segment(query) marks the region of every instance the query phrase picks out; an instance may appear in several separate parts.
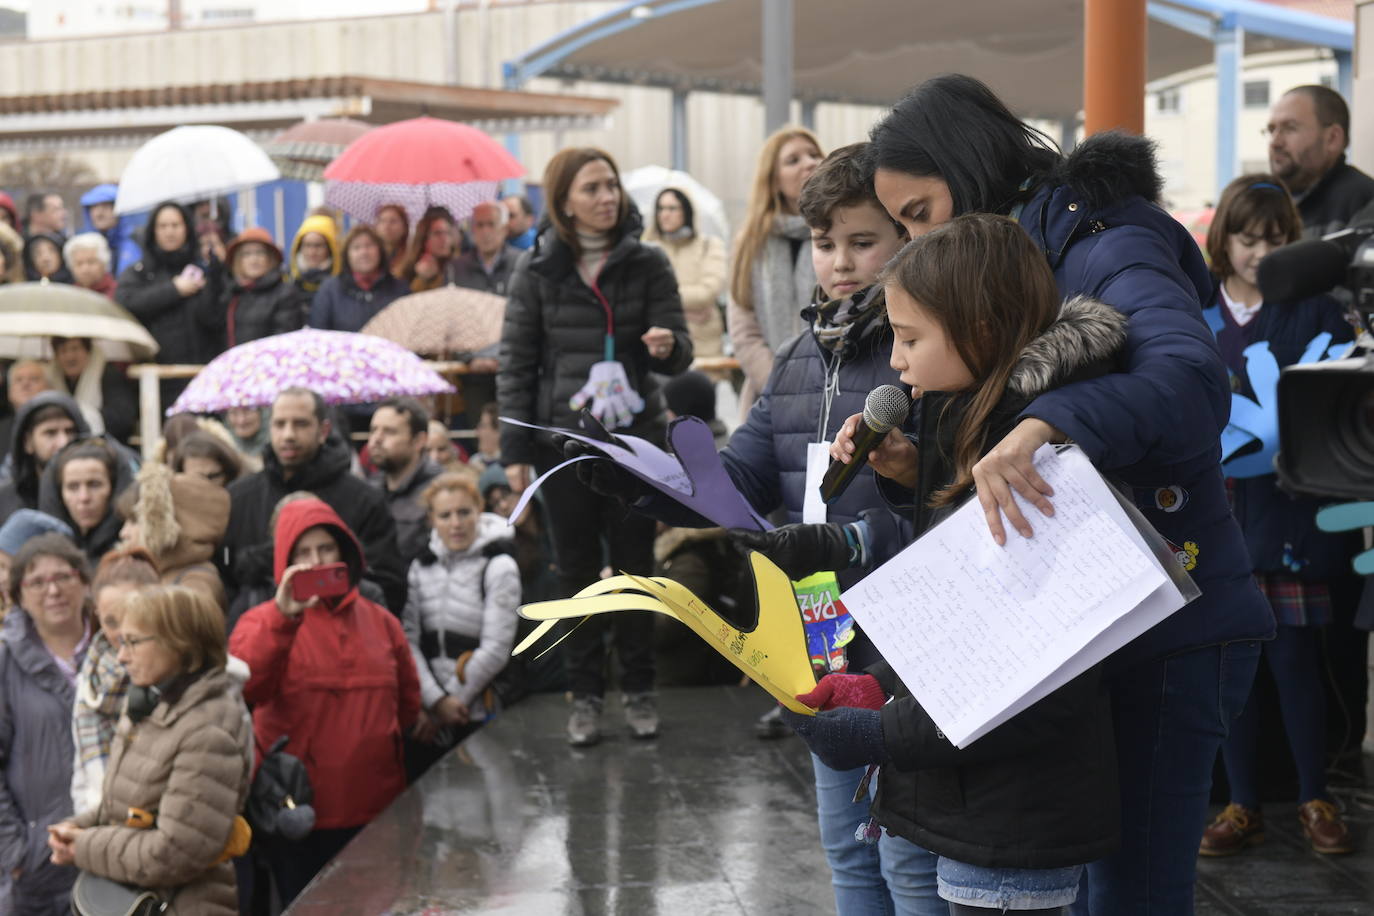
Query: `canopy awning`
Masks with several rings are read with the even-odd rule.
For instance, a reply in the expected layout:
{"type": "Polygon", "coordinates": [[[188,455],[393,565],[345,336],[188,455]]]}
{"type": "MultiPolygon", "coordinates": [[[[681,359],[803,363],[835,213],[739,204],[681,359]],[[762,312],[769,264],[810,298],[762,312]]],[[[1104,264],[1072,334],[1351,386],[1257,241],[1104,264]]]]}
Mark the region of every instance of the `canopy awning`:
{"type": "MultiPolygon", "coordinates": [[[[942,72],[965,72],[985,80],[1022,116],[1060,120],[1074,117],[1083,108],[1083,0],[959,0],[847,0],[838,7],[832,0],[795,0],[794,93],[803,102],[842,102],[889,105],[913,85],[942,72]]],[[[639,0],[572,28],[505,64],[507,85],[514,88],[537,76],[656,86],[675,89],[754,94],[762,93],[762,15],[759,0],[639,0]]],[[[1243,27],[1246,53],[1314,46],[1350,51],[1354,24],[1255,0],[1159,0],[1150,3],[1148,78],[1152,80],[1212,62],[1216,28],[1243,27]]]]}
{"type": "Polygon", "coordinates": [[[353,76],[340,76],[219,84],[203,84],[36,95],[0,95],[0,126],[6,143],[72,134],[88,139],[102,134],[125,135],[156,132],[185,123],[218,123],[247,132],[278,131],[303,119],[349,117],[376,125],[426,115],[468,123],[490,132],[517,132],[525,130],[601,128],[619,101],[605,98],[481,88],[353,76]]]}

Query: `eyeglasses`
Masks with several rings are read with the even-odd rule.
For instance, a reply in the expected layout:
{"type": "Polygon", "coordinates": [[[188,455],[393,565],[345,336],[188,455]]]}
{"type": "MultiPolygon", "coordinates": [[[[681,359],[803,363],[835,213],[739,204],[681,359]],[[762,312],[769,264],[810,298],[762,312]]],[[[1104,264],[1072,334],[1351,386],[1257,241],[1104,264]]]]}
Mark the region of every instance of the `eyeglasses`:
{"type": "Polygon", "coordinates": [[[141,644],[155,640],[159,637],[152,635],[138,637],[125,637],[121,635],[116,641],[119,649],[125,648],[134,649],[141,644]]]}
{"type": "Polygon", "coordinates": [[[32,577],[22,580],[21,587],[24,591],[39,592],[45,591],[51,586],[57,586],[63,588],[71,584],[80,577],[74,572],[62,572],[46,577],[32,577]]]}

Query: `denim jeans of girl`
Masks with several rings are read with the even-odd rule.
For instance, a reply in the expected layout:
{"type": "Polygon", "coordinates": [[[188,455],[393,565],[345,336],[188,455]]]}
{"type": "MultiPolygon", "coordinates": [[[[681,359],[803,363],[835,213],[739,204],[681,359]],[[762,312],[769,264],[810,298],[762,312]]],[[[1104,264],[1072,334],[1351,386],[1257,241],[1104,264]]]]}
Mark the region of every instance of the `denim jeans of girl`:
{"type": "Polygon", "coordinates": [[[866,768],[843,771],[832,770],[813,755],[820,835],[830,869],[838,916],[948,916],[947,906],[938,896],[936,888],[936,856],[904,839],[883,834],[877,844],[865,844],[856,839],[855,833],[869,818],[870,799],[876,788],[876,779],[870,786],[869,796],[855,802],[854,797],[866,768]]]}

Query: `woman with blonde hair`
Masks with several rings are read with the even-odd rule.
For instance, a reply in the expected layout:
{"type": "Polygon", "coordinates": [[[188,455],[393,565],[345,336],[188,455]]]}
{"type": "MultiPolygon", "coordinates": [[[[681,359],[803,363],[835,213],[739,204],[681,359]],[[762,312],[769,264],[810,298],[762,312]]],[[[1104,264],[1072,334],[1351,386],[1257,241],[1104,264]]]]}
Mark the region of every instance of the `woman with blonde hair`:
{"type": "Polygon", "coordinates": [[[239,912],[234,869],[228,859],[236,818],[247,796],[252,768],[250,727],[241,695],[225,669],[228,661],[223,614],[204,594],[178,586],[148,586],[126,601],[117,654],[132,682],[106,773],[100,805],[48,829],[52,863],[154,892],[166,906],[165,913],[233,916],[239,912]]]}
{"type": "Polygon", "coordinates": [[[799,314],[810,301],[816,280],[810,256],[810,232],[797,209],[802,187],[824,157],[818,139],[807,129],[788,125],[768,137],[761,149],[744,224],[734,243],[727,313],[728,332],[746,378],[740,399],[742,414],[747,414],[771,372],[774,354],[780,346],[806,328],[799,314]]]}

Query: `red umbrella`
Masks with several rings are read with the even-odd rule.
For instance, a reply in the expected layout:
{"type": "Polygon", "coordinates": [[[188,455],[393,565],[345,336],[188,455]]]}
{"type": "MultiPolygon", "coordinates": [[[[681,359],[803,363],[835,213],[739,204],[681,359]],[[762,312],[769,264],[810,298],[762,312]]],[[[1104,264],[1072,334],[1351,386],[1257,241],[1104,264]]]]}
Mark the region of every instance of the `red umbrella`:
{"type": "Polygon", "coordinates": [[[325,170],[326,202],[365,222],[373,220],[380,205],[403,204],[414,225],[429,205],[446,206],[456,220],[467,216],[475,204],[495,198],[497,182],[522,176],[525,169],[499,144],[484,132],[468,125],[427,117],[422,117],[376,128],[351,143],[325,170]]]}

